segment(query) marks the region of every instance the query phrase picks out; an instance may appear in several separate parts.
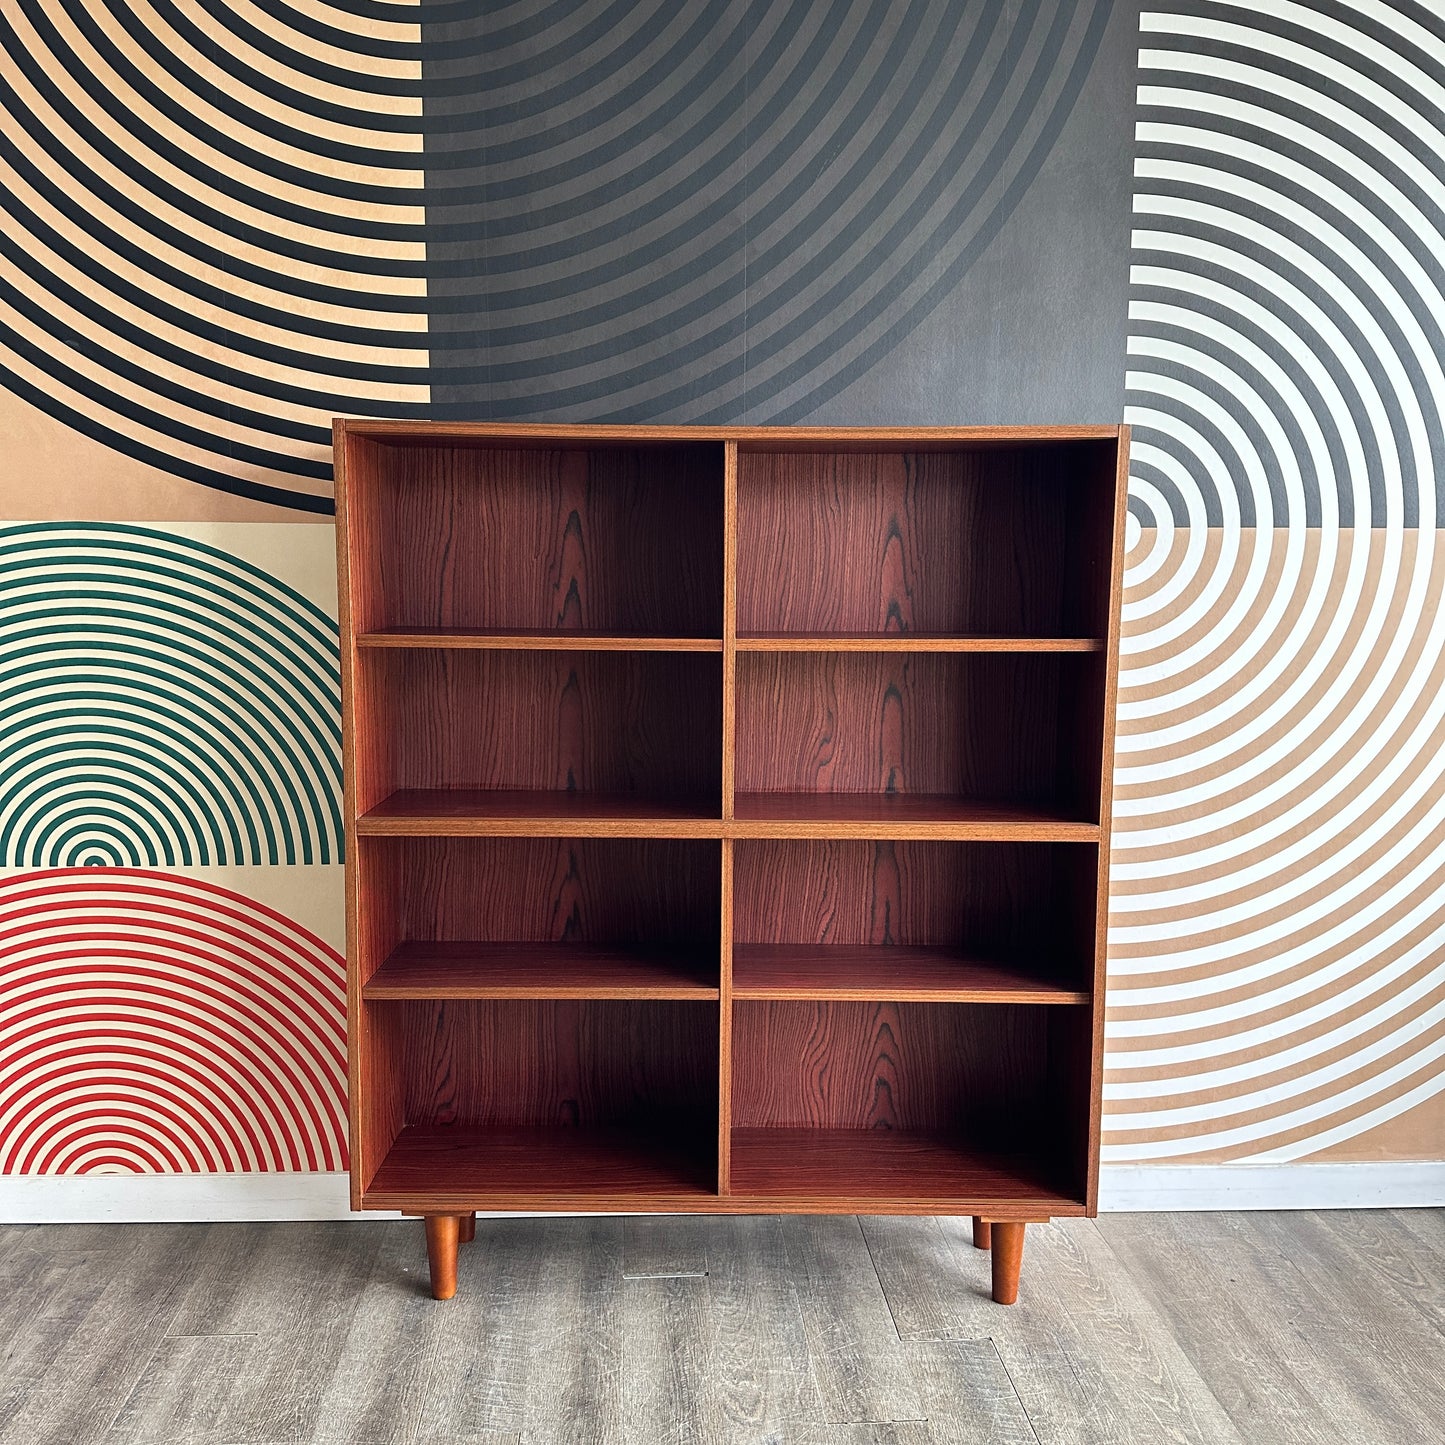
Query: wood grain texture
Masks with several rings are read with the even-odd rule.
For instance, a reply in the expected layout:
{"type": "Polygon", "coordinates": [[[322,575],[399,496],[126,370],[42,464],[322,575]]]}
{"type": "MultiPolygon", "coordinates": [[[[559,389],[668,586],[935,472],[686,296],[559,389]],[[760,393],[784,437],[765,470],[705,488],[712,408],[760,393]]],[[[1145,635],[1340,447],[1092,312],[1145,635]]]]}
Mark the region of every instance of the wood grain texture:
{"type": "Polygon", "coordinates": [[[715,806],[705,801],[598,791],[527,790],[415,789],[396,791],[356,821],[360,836],[385,837],[554,836],[655,838],[719,838],[724,831],[715,806]]]}
{"type": "Polygon", "coordinates": [[[627,448],[640,442],[735,441],[741,451],[820,450],[819,443],[834,451],[922,450],[1046,445],[1061,441],[1115,441],[1123,429],[1115,424],[1064,424],[904,427],[717,426],[599,423],[532,423],[353,418],[336,418],[333,423],[334,438],[344,444],[354,438],[382,444],[417,447],[555,450],[559,446],[579,444],[627,448]]]}
{"type": "Polygon", "coordinates": [[[710,1254],[712,1271],[707,1285],[714,1322],[713,1366],[708,1379],[709,1392],[718,1403],[714,1438],[729,1440],[785,1439],[799,1420],[822,1418],[822,1403],[817,1394],[806,1346],[800,1330],[800,1298],[788,1270],[788,1258],[781,1220],[766,1217],[721,1219],[713,1224],[716,1243],[710,1254]],[[759,1338],[772,1341],[769,1349],[759,1352],[754,1345],[759,1338]]]}
{"type": "MultiPolygon", "coordinates": [[[[390,1342],[379,1341],[381,1361],[420,1356],[421,1391],[402,1414],[394,1445],[521,1445],[523,1430],[532,1445],[615,1441],[627,1416],[627,1387],[618,1337],[619,1304],[626,1287],[621,1277],[621,1220],[602,1218],[548,1220],[551,1228],[536,1232],[529,1221],[481,1220],[477,1248],[462,1252],[459,1297],[444,1310],[423,1301],[424,1319],[390,1342]]],[[[352,1442],[394,1439],[355,1431],[352,1442]]]]}
{"type": "Polygon", "coordinates": [[[374,742],[389,791],[432,788],[617,793],[707,801],[715,813],[720,809],[721,679],[717,659],[686,654],[529,651],[383,650],[365,656],[386,736],[374,742]]]}
{"type": "Polygon", "coordinates": [[[1099,838],[1099,826],[1026,805],[981,803],[939,795],[794,794],[766,793],[738,795],[734,820],[722,821],[707,804],[622,794],[431,789],[396,792],[356,821],[360,837],[623,837],[661,839],[836,839],[913,841],[1092,842],[1099,838]]]}
{"type": "Polygon", "coordinates": [[[700,1445],[1154,1445],[1298,1445],[1437,1440],[1445,1423],[1438,1383],[1442,1330],[1432,1307],[1445,1283],[1439,1210],[1325,1215],[1109,1215],[1030,1227],[1020,1302],[1004,1311],[988,1301],[989,1257],[974,1251],[965,1217],[850,1217],[482,1219],[459,1264],[459,1294],[443,1309],[426,1297],[423,1231],[415,1222],[0,1227],[0,1437],[29,1445],[356,1445],[521,1445],[576,1445],[576,1441],[695,1440],[700,1445]],[[708,1269],[692,1278],[626,1278],[655,1259],[661,1268],[708,1269]],[[664,1242],[633,1249],[639,1231],[653,1228],[664,1242]]]}
{"type": "Polygon", "coordinates": [[[705,1220],[687,1216],[657,1217],[634,1216],[623,1219],[623,1277],[629,1279],[683,1278],[698,1279],[707,1277],[709,1241],[714,1232],[705,1220]]]}
{"type": "Polygon", "coordinates": [[[885,947],[846,945],[735,944],[733,997],[740,1000],[810,1000],[1049,1004],[1083,1004],[1089,1002],[1089,992],[1061,986],[1024,967],[975,958],[949,947],[900,945],[885,947]]]}
{"type": "Polygon", "coordinates": [[[1043,1093],[1047,1009],[1000,1004],[984,1006],[883,1002],[737,1002],[734,1011],[733,1115],[735,1128],[770,1127],[877,1130],[946,1130],[996,1146],[1006,1146],[1038,1125],[1043,1093]]]}
{"type": "Polygon", "coordinates": [[[661,952],[705,964],[715,987],[720,923],[720,846],[717,842],[567,837],[535,838],[367,838],[364,881],[369,896],[390,913],[394,926],[378,965],[405,943],[626,945],[636,954],[661,952]]]}
{"type": "MultiPolygon", "coordinates": [[[[150,1357],[109,1429],[94,1438],[122,1445],[158,1445],[163,1440],[208,1445],[258,1441],[328,1440],[351,1424],[349,1412],[325,1397],[336,1375],[350,1375],[352,1334],[374,1333],[388,1312],[367,1292],[388,1236],[402,1233],[377,1222],[340,1232],[333,1222],[288,1225],[238,1224],[181,1227],[181,1244],[168,1263],[182,1278],[181,1305],[163,1334],[148,1333],[143,1317],[121,1315],[118,1321],[150,1357]]],[[[125,1270],[124,1247],[113,1225],[105,1269],[125,1270]]],[[[370,1393],[362,1386],[350,1397],[353,1408],[370,1393]]],[[[392,1396],[396,1410],[405,1409],[403,1391],[392,1396]]],[[[76,1442],[93,1438],[79,1433],[68,1438],[76,1442]]],[[[388,1272],[396,1266],[395,1256],[385,1260],[388,1272]]]]}
{"type": "Polygon", "coordinates": [[[997,1304],[1012,1305],[1017,1302],[1026,1228],[1024,1223],[1013,1221],[993,1221],[991,1227],[990,1247],[991,1257],[992,1299],[997,1304]]]}
{"type": "Polygon", "coordinates": [[[132,1387],[176,1315],[194,1262],[187,1238],[205,1232],[192,1226],[164,1225],[117,1240],[113,1231],[62,1226],[26,1231],[26,1250],[43,1250],[50,1268],[0,1275],[0,1309],[7,1325],[5,1353],[0,1358],[0,1439],[33,1445],[62,1445],[100,1440],[123,1407],[132,1387]],[[56,1236],[71,1236],[68,1248],[56,1236]]]}
{"type": "Polygon", "coordinates": [[[1082,1211],[1082,1203],[1054,1186],[1048,1162],[1023,1153],[1009,1154],[981,1150],[946,1132],[915,1130],[736,1128],[733,1141],[734,1194],[762,1201],[777,1209],[800,1204],[816,1208],[821,1202],[847,1200],[855,1213],[890,1213],[912,1208],[932,1213],[966,1214],[981,1208],[996,1220],[1013,1218],[1040,1219],[1082,1211]]]}
{"type": "MultiPolygon", "coordinates": [[[[991,1260],[972,1248],[966,1219],[863,1219],[862,1225],[901,1337],[910,1345],[931,1342],[939,1349],[991,1337],[1039,1439],[1075,1445],[1131,1445],[1135,1442],[1169,1441],[1237,1445],[1244,1441],[1289,1441],[1295,1437],[1263,1416],[1256,1431],[1239,1432],[1181,1345],[1181,1336],[1148,1304],[1131,1279],[1122,1257],[1114,1254],[1088,1219],[1061,1220],[1028,1229],[1029,1264],[1018,1304],[1002,1311],[990,1301],[991,1260]]],[[[1227,1276],[1227,1261],[1216,1258],[1214,1268],[1227,1276]]]]}
{"type": "Polygon", "coordinates": [[[717,1050],[715,1010],[704,1002],[471,1000],[463,1001],[398,1001],[384,1005],[394,1016],[401,1050],[407,1124],[448,1126],[489,1125],[548,1125],[563,1129],[639,1122],[661,1130],[703,1131],[702,1149],[710,1153],[716,1112],[717,1050]]]}
{"type": "Polygon", "coordinates": [[[720,983],[718,1026],[718,1190],[724,1196],[731,1191],[732,1063],[734,964],[735,846],[729,839],[722,842],[721,898],[720,983]]]}
{"type": "Polygon", "coordinates": [[[690,958],[673,950],[612,944],[545,943],[409,942],[394,952],[363,988],[367,999],[670,999],[717,1000],[716,959],[690,958]]]}
{"type": "Polygon", "coordinates": [[[810,1370],[826,1418],[837,1421],[923,1421],[926,1417],[906,1351],[895,1330],[857,1218],[833,1216],[818,1221],[791,1216],[781,1221],[785,1271],[796,1291],[810,1370]]]}
{"type": "Polygon", "coordinates": [[[943,794],[987,801],[1049,802],[1070,796],[1067,779],[1060,776],[1060,716],[1094,669],[1047,654],[1002,654],[758,653],[739,658],[737,786],[741,791],[943,794]]]}
{"type": "MultiPolygon", "coordinates": [[[[1132,1325],[1144,1307],[1158,1317],[1157,1349],[1181,1351],[1237,1427],[1242,1440],[1280,1438],[1306,1445],[1336,1445],[1341,1439],[1407,1441],[1439,1437],[1444,1419],[1438,1387],[1438,1360],[1445,1338],[1437,1328],[1422,1333],[1418,1319],[1406,1325],[1388,1292],[1372,1291],[1365,1301],[1337,1300],[1340,1285],[1369,1278],[1369,1245],[1320,1256],[1318,1238],[1292,1229],[1299,1215],[1240,1214],[1104,1215],[1096,1224],[1113,1288],[1125,1295],[1121,1333],[1132,1325]]],[[[1410,1248],[1404,1230],[1395,1232],[1396,1247],[1410,1248]]]]}
{"type": "Polygon", "coordinates": [[[665,1133],[643,1127],[538,1127],[434,1128],[407,1126],[382,1162],[368,1194],[368,1208],[401,1208],[418,1199],[452,1200],[457,1208],[559,1208],[572,1196],[607,1204],[652,1198],[684,1209],[715,1195],[712,1151],[698,1148],[697,1134],[665,1133]]]}
{"type": "Polygon", "coordinates": [[[909,632],[905,633],[802,632],[754,632],[739,634],[736,649],[746,652],[1013,653],[1094,653],[1104,651],[1103,639],[1079,637],[1024,637],[993,635],[909,632]]]}
{"type": "MultiPolygon", "coordinates": [[[[797,1114],[830,1154],[829,1132],[909,1136],[934,1148],[1008,1154],[1000,1122],[1025,1135],[1062,1212],[1077,1212],[1097,1141],[1105,837],[1112,736],[1102,717],[1116,664],[1122,461],[1118,428],[839,430],[511,427],[343,422],[336,428],[347,507],[348,818],[355,882],[350,919],[357,1197],[380,1208],[373,1172],[419,1129],[471,1132],[489,1152],[500,1130],[541,1130],[533,1152],[563,1160],[575,1136],[629,1135],[647,1150],[697,1155],[707,1186],[680,1194],[660,1176],[589,1191],[578,1207],[711,1210],[847,1208],[846,1197],[750,1197],[729,1178],[735,1144],[761,1116],[797,1114]],[[881,867],[884,851],[977,841],[1000,845],[998,859],[926,853],[881,867]],[[588,850],[638,848],[630,869],[588,850]]],[[[435,1179],[407,1203],[435,1214],[476,1208],[435,1179]]],[[[492,1187],[484,1199],[558,1209],[560,1196],[492,1187]]],[[[864,1197],[912,1213],[940,1203],[897,1189],[864,1197]]],[[[1037,1197],[997,1201],[1000,1219],[1037,1218],[1037,1197]]],[[[598,1170],[618,1165],[618,1148],[599,1143],[598,1170]]]]}
{"type": "Polygon", "coordinates": [[[723,542],[724,547],[722,640],[723,662],[722,685],[722,812],[725,819],[732,818],[736,788],[737,624],[737,447],[729,443],[724,449],[723,542]]]}
{"type": "Polygon", "coordinates": [[[363,918],[356,869],[359,846],[356,817],[383,797],[386,789],[380,779],[362,779],[359,739],[365,736],[359,703],[352,592],[356,582],[351,558],[373,555],[374,543],[368,531],[367,508],[353,503],[348,483],[349,465],[361,471],[378,448],[361,438],[348,443],[338,432],[334,449],[335,538],[338,586],[339,665],[342,699],[342,754],[345,857],[354,861],[344,872],[347,955],[347,1039],[349,1187],[351,1209],[359,1209],[363,1189],[373,1170],[373,1145],[378,1159],[395,1134],[384,1103],[376,1111],[368,1106],[374,1095],[389,1092],[370,1078],[360,996],[363,968],[359,955],[363,928],[372,926],[363,918]]]}
{"type": "Polygon", "coordinates": [[[370,581],[370,604],[357,620],[359,632],[427,627],[492,628],[507,630],[574,628],[652,635],[719,636],[722,587],[722,446],[706,444],[545,450],[506,448],[390,447],[370,493],[377,524],[371,552],[358,560],[370,581]]]}
{"type": "Polygon", "coordinates": [[[739,453],[739,628],[744,632],[983,633],[1044,636],[1065,634],[1078,624],[1078,613],[1064,593],[1069,493],[1082,482],[1065,458],[1066,448],[1023,448],[996,451],[841,453],[830,450],[739,453]]]}
{"type": "Polygon", "coordinates": [[[735,838],[841,838],[884,840],[1094,842],[1099,837],[1099,825],[1041,805],[962,799],[950,794],[893,794],[785,792],[738,793],[734,821],[722,831],[735,838]]]}
{"type": "Polygon", "coordinates": [[[1088,1059],[1090,1079],[1087,1116],[1075,1129],[1076,1153],[1083,1156],[1088,1178],[1087,1196],[1091,1215],[1097,1214],[1105,1037],[1105,993],[1109,912],[1111,847],[1125,549],[1131,438],[1130,427],[1122,426],[1114,449],[1102,448],[1095,464],[1101,481],[1107,481],[1112,466],[1114,497],[1111,509],[1095,508],[1089,515],[1093,538],[1089,551],[1096,552],[1106,540],[1110,544],[1107,594],[1097,568],[1086,584],[1103,609],[1106,650],[1098,686],[1099,792],[1100,844],[1097,875],[1091,901],[1080,894],[1078,907],[1093,905],[1095,941],[1094,1000],[1088,1059]]]}
{"type": "Polygon", "coordinates": [[[363,633],[356,638],[356,647],[364,649],[423,649],[528,651],[541,650],[564,651],[601,651],[722,652],[723,646],[721,638],[659,636],[588,631],[579,629],[514,631],[444,628],[363,633]]]}
{"type": "Polygon", "coordinates": [[[457,1286],[457,1262],[460,1226],[460,1216],[456,1214],[428,1214],[425,1219],[425,1231],[432,1298],[439,1301],[450,1300],[455,1295],[457,1286]]]}
{"type": "Polygon", "coordinates": [[[926,955],[917,961],[933,975],[949,956],[1008,966],[1015,985],[1029,978],[1087,994],[1092,981],[1094,954],[1092,895],[1097,866],[1096,849],[1089,845],[811,840],[747,840],[736,844],[735,937],[738,944],[867,947],[878,951],[876,968],[903,971],[902,960],[891,951],[903,947],[941,950],[936,964],[926,955]],[[1090,906],[1086,912],[1078,901],[1086,891],[1090,906]]]}

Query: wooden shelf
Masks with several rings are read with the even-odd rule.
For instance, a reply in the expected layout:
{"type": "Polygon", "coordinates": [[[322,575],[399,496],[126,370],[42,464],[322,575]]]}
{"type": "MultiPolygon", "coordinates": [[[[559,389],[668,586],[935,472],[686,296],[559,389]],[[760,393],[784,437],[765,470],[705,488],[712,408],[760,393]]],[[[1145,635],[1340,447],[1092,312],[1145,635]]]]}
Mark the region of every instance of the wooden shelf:
{"type": "Polygon", "coordinates": [[[685,948],[538,942],[407,941],[394,950],[362,989],[365,999],[680,999],[715,1000],[719,997],[716,951],[709,957],[690,955],[685,948]]]}
{"type": "Polygon", "coordinates": [[[737,635],[737,650],[747,652],[871,652],[1006,653],[1091,653],[1103,651],[1103,639],[1066,637],[1023,637],[911,632],[855,632],[833,633],[811,632],[750,632],[737,635]]]}
{"type": "Polygon", "coordinates": [[[721,653],[722,638],[658,636],[613,633],[585,630],[512,630],[421,627],[407,629],[364,633],[357,636],[355,645],[364,649],[413,649],[601,651],[704,652],[721,653]]]}
{"type": "Polygon", "coordinates": [[[942,946],[884,946],[735,943],[733,949],[733,998],[740,1000],[902,1000],[930,1002],[1076,1005],[1090,1002],[1088,990],[1066,987],[1018,964],[971,957],[957,948],[942,946]]]}
{"type": "Polygon", "coordinates": [[[861,1213],[918,1210],[940,1213],[982,1213],[994,1219],[1047,1217],[1085,1213],[1083,1201],[1053,1187],[1054,1170],[1035,1156],[1012,1157],[974,1149],[942,1132],[859,1129],[737,1128],[731,1134],[731,1188],[734,1195],[779,1204],[813,1204],[823,1200],[861,1213]]]}
{"type": "Polygon", "coordinates": [[[1027,841],[1096,841],[1100,834],[1099,824],[1070,818],[1040,805],[999,803],[932,794],[883,794],[748,792],[735,795],[735,837],[855,837],[859,838],[1027,841]]]}
{"type": "Polygon", "coordinates": [[[1044,1161],[977,1150],[938,1132],[847,1129],[736,1129],[730,1134],[731,1188],[722,1196],[715,1187],[712,1157],[695,1149],[680,1128],[676,1136],[637,1128],[501,1127],[449,1128],[411,1126],[403,1128],[379,1165],[362,1201],[365,1208],[425,1212],[549,1209],[620,1210],[650,1212],[985,1213],[997,1220],[1079,1216],[1086,1212],[1084,1201],[1055,1187],[1044,1161]]]}
{"type": "Polygon", "coordinates": [[[382,1160],[364,1196],[365,1208],[413,1211],[542,1209],[576,1207],[635,1209],[685,1209],[715,1197],[715,1160],[708,1139],[701,1149],[695,1132],[680,1124],[675,1133],[664,1133],[665,1121],[654,1129],[605,1127],[523,1127],[451,1128],[410,1126],[402,1129],[382,1160]]]}
{"type": "Polygon", "coordinates": [[[544,836],[555,835],[677,838],[719,836],[720,810],[700,803],[600,792],[446,789],[407,789],[394,792],[356,821],[359,834],[374,836],[544,836]]]}

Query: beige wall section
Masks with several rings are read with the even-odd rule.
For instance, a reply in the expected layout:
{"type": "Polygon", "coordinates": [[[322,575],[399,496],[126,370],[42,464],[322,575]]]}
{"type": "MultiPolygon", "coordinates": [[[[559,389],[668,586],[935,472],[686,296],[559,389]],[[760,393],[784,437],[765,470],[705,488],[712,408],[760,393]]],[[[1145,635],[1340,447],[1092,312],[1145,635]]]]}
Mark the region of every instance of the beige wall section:
{"type": "Polygon", "coordinates": [[[1117,773],[1104,1159],[1120,1163],[1442,1158],[1445,1149],[1445,730],[1445,533],[1419,529],[1131,530],[1117,773]]]}
{"type": "Polygon", "coordinates": [[[196,521],[317,523],[316,514],[241,498],[160,471],[86,437],[0,387],[0,513],[10,520],[104,520],[137,522],[196,521]]]}
{"type": "Polygon", "coordinates": [[[1394,1120],[1378,1126],[1362,1135],[1316,1152],[1310,1156],[1312,1162],[1367,1162],[1439,1159],[1445,1152],[1445,1090],[1422,1103],[1414,1106],[1394,1120]]]}

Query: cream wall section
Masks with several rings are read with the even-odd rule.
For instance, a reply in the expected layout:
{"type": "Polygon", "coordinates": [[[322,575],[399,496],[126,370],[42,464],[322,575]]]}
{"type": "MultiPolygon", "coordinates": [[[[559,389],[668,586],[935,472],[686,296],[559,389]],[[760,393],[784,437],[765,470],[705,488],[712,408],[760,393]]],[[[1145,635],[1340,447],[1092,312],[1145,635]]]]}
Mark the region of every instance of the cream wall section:
{"type": "Polygon", "coordinates": [[[1148,11],[1142,18],[1128,417],[1136,427],[1120,703],[1104,1160],[1111,1164],[1440,1159],[1445,1150],[1445,610],[1445,536],[1438,528],[1445,364],[1445,6],[1236,2],[1148,11]]]}

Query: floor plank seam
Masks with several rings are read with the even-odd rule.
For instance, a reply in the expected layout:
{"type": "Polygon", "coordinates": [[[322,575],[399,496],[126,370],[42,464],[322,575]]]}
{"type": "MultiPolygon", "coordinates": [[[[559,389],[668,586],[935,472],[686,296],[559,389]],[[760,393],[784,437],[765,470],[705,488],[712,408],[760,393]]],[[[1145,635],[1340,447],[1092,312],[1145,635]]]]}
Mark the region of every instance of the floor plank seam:
{"type": "Polygon", "coordinates": [[[987,1341],[1005,1375],[1019,1408],[1020,1413],[1037,1445],[1043,1445],[1027,1406],[1023,1400],[1009,1367],[993,1336],[986,1336],[987,1341]]]}
{"type": "Polygon", "coordinates": [[[902,1335],[892,1300],[889,1295],[866,1231],[863,1227],[861,1216],[855,1215],[851,1217],[858,1231],[872,1268],[896,1335],[900,1343],[906,1344],[909,1340],[902,1335]]]}
{"type": "MultiPolygon", "coordinates": [[[[171,1279],[163,1297],[166,1308],[161,1320],[152,1316],[152,1322],[158,1325],[151,1350],[146,1354],[136,1370],[130,1387],[120,1403],[105,1425],[94,1437],[97,1443],[113,1433],[116,1426],[157,1360],[169,1336],[170,1327],[182,1309],[187,1291],[201,1275],[204,1252],[195,1252],[179,1274],[171,1279]]],[[[209,1242],[214,1226],[207,1229],[205,1240],[209,1242]]],[[[162,1315],[158,1308],[155,1315],[162,1315]]]]}
{"type": "Polygon", "coordinates": [[[169,1332],[163,1337],[163,1341],[194,1339],[231,1339],[258,1338],[262,1331],[183,1331],[181,1332],[169,1332]]]}

